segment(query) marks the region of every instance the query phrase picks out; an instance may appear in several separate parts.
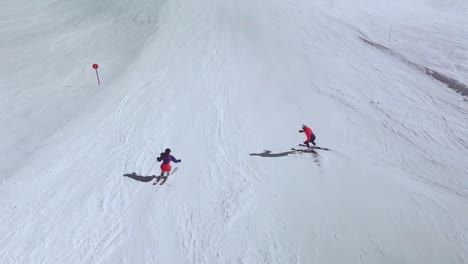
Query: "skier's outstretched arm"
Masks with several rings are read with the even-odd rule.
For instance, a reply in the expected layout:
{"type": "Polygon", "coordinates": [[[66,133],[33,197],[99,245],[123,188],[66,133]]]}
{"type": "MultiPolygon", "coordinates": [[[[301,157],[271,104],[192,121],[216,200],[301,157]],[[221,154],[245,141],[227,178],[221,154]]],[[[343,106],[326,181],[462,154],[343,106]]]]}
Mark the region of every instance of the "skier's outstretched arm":
{"type": "Polygon", "coordinates": [[[178,161],[174,156],[171,155],[170,157],[173,162],[177,163],[181,162],[180,158],[178,161]]]}

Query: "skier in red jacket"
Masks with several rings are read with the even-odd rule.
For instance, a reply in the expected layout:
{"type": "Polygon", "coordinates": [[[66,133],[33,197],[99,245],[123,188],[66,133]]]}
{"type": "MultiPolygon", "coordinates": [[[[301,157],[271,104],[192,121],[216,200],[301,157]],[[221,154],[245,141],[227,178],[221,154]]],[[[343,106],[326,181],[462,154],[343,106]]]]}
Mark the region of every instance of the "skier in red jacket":
{"type": "Polygon", "coordinates": [[[316,137],[311,128],[307,127],[306,125],[302,125],[302,130],[299,130],[300,133],[305,133],[305,134],[307,138],[305,142],[304,140],[304,144],[306,144],[308,148],[312,147],[310,145],[311,142],[315,147],[316,145],[315,141],[316,137]]]}

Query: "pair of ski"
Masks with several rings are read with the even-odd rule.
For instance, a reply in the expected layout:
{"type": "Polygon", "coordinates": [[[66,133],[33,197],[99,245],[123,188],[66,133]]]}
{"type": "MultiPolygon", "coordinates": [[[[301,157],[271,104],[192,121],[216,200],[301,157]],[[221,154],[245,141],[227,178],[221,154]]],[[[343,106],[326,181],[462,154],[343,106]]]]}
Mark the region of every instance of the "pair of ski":
{"type": "Polygon", "coordinates": [[[166,176],[158,176],[157,175],[156,180],[153,184],[153,185],[157,185],[159,182],[159,185],[163,185],[167,180],[169,176],[174,174],[178,169],[178,167],[175,168],[175,169],[166,176]]]}
{"type": "Polygon", "coordinates": [[[156,180],[153,184],[153,185],[157,185],[159,182],[159,185],[163,185],[167,180],[168,176],[158,176],[157,175],[156,180]]]}
{"type": "Polygon", "coordinates": [[[299,146],[306,147],[308,147],[306,148],[308,149],[300,149],[292,148],[292,150],[297,151],[311,153],[316,153],[315,149],[316,150],[321,150],[330,151],[330,149],[317,146],[313,146],[309,147],[306,146],[308,145],[303,144],[299,144],[299,146]]]}

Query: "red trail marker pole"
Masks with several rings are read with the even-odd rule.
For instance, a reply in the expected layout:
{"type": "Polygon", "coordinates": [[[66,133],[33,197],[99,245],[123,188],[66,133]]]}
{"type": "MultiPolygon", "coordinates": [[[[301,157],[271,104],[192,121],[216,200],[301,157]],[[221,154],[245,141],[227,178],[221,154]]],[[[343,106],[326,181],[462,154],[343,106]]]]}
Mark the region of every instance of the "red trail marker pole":
{"type": "Polygon", "coordinates": [[[94,70],[95,68],[98,84],[99,85],[100,85],[100,81],[98,73],[98,66],[99,68],[98,64],[93,64],[92,66],[94,70]]]}

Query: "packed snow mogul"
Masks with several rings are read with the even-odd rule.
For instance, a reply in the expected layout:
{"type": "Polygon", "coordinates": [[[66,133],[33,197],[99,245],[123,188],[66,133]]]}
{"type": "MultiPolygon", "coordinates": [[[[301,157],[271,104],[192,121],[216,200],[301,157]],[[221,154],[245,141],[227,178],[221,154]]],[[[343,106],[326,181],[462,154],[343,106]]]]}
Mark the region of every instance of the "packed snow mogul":
{"type": "Polygon", "coordinates": [[[305,133],[306,137],[307,137],[305,142],[304,140],[304,144],[306,144],[308,148],[312,147],[310,145],[311,142],[315,147],[316,145],[315,141],[316,137],[311,128],[303,124],[302,126],[302,130],[299,130],[300,133],[305,133]]]}
{"type": "Polygon", "coordinates": [[[166,178],[168,177],[170,172],[171,172],[171,164],[170,166],[171,161],[177,163],[181,162],[181,160],[176,158],[170,154],[172,152],[171,151],[168,147],[163,154],[162,152],[159,157],[157,159],[158,162],[163,162],[160,167],[161,169],[161,177],[166,178]],[[164,176],[165,172],[168,175],[164,176]]]}

